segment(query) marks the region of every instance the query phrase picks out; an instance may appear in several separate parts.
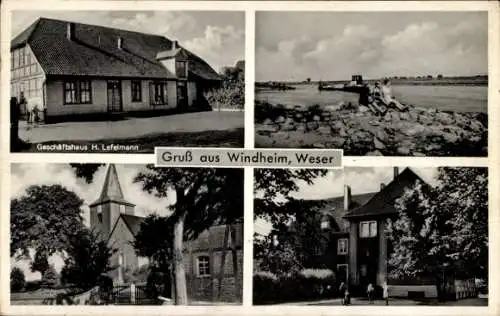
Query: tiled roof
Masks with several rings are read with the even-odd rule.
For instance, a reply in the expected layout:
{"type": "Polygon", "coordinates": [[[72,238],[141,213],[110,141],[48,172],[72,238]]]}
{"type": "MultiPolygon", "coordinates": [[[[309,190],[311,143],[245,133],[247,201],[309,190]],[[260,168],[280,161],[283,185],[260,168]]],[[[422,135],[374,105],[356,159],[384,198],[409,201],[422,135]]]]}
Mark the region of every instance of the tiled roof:
{"type": "MultiPolygon", "coordinates": [[[[11,41],[11,50],[29,44],[46,75],[73,75],[150,78],[170,78],[174,76],[155,58],[158,52],[170,50],[173,42],[162,36],[141,33],[106,27],[79,23],[74,23],[74,37],[72,41],[66,37],[68,22],[64,21],[44,18],[40,18],[11,41]],[[117,47],[118,37],[122,39],[122,50],[117,47]]],[[[220,80],[218,74],[203,60],[187,50],[189,58],[188,68],[190,76],[194,76],[207,80],[220,80]]]]}
{"type": "Polygon", "coordinates": [[[359,207],[356,208],[346,214],[345,218],[352,218],[368,216],[387,215],[398,213],[394,205],[397,198],[401,197],[405,189],[413,186],[416,182],[418,180],[425,183],[421,178],[410,169],[407,168],[402,172],[392,181],[365,203],[359,207]]]}
{"type": "Polygon", "coordinates": [[[145,218],[133,215],[125,214],[121,214],[121,217],[124,221],[126,225],[132,233],[135,236],[140,230],[140,226],[144,219],[145,218]]]}
{"type": "MultiPolygon", "coordinates": [[[[334,221],[332,228],[336,230],[341,231],[349,223],[344,217],[346,211],[344,208],[344,196],[330,198],[323,200],[325,204],[320,212],[324,215],[327,215],[332,217],[334,221]]],[[[351,195],[351,204],[361,205],[371,198],[375,193],[364,193],[366,194],[351,195]]]]}

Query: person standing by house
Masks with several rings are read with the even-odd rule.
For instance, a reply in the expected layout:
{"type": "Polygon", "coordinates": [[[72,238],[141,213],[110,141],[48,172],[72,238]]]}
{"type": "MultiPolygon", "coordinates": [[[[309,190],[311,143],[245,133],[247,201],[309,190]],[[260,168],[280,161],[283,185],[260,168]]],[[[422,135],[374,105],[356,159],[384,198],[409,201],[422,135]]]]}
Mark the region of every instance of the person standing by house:
{"type": "Polygon", "coordinates": [[[339,291],[341,299],[341,304],[344,305],[348,305],[349,303],[349,293],[348,288],[345,282],[341,282],[339,289],[339,291]]]}
{"type": "Polygon", "coordinates": [[[389,298],[388,289],[389,291],[387,282],[388,281],[384,282],[382,288],[383,286],[383,297],[385,301],[385,305],[388,306],[389,304],[389,298]]]}
{"type": "Polygon", "coordinates": [[[367,287],[367,294],[369,302],[369,304],[373,304],[374,303],[373,301],[374,291],[374,287],[372,283],[369,283],[367,287]]]}
{"type": "Polygon", "coordinates": [[[18,126],[19,126],[20,112],[19,105],[16,97],[11,97],[10,102],[10,141],[11,151],[17,151],[19,148],[19,143],[20,145],[18,126]]]}

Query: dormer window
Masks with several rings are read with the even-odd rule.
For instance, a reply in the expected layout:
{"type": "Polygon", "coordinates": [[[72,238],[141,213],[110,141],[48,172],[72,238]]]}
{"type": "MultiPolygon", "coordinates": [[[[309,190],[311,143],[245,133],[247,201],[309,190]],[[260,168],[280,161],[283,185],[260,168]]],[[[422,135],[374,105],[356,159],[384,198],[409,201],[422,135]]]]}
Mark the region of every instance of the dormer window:
{"type": "Polygon", "coordinates": [[[175,62],[176,74],[178,78],[187,78],[187,62],[183,60],[182,61],[178,60],[175,62]]]}

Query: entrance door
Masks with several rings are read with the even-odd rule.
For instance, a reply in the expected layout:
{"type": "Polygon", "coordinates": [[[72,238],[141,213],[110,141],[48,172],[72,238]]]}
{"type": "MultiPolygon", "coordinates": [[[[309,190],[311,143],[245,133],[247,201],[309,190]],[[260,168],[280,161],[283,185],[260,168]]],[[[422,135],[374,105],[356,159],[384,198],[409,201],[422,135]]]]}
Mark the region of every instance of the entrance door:
{"type": "Polygon", "coordinates": [[[188,99],[187,82],[182,81],[178,81],[180,82],[177,82],[177,107],[181,109],[186,109],[188,106],[188,99]]]}
{"type": "Polygon", "coordinates": [[[337,267],[337,275],[339,285],[342,282],[348,283],[348,264],[338,264],[337,267]]]}
{"type": "Polygon", "coordinates": [[[108,81],[107,84],[107,90],[108,108],[108,112],[121,112],[122,110],[122,100],[121,85],[121,81],[117,80],[112,80],[114,81],[108,81]]]}

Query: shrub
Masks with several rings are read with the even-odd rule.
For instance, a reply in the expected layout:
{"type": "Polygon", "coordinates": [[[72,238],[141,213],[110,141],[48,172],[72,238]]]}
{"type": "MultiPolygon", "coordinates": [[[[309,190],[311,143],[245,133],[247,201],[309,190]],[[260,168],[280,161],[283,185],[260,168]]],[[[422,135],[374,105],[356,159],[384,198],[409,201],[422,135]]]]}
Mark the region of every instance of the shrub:
{"type": "Polygon", "coordinates": [[[335,280],[335,275],[332,270],[326,269],[304,269],[298,273],[298,278],[301,290],[301,295],[306,296],[310,298],[318,298],[327,296],[331,295],[336,292],[333,290],[336,285],[335,280]]]}
{"type": "Polygon", "coordinates": [[[255,272],[253,278],[253,304],[262,304],[271,303],[275,301],[279,296],[278,285],[278,277],[274,274],[270,272],[255,272]]]}
{"type": "Polygon", "coordinates": [[[254,304],[264,304],[290,301],[322,299],[320,298],[331,297],[337,295],[335,279],[335,275],[331,270],[325,269],[305,269],[298,272],[277,276],[270,272],[256,272],[254,275],[254,304]]]}
{"type": "Polygon", "coordinates": [[[10,287],[12,292],[18,292],[22,290],[25,286],[26,282],[24,273],[20,268],[16,267],[15,267],[11,270],[10,279],[10,287]]]}
{"type": "Polygon", "coordinates": [[[59,277],[53,265],[49,265],[49,266],[45,272],[42,279],[42,284],[45,286],[49,287],[53,287],[59,283],[59,277]]]}

